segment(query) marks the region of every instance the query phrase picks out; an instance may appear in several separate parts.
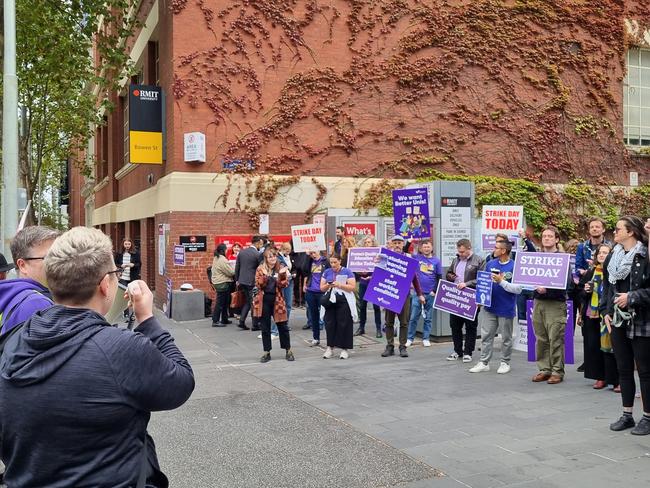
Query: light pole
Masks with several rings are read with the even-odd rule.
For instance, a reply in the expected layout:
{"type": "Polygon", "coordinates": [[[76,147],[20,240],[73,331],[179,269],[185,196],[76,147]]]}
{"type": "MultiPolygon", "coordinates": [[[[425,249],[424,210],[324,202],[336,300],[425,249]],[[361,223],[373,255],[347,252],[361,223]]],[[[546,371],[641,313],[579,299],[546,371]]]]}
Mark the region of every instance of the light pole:
{"type": "Polygon", "coordinates": [[[3,169],[2,212],[1,243],[5,256],[10,254],[9,243],[15,234],[18,222],[17,198],[18,178],[18,84],[16,70],[16,19],[15,0],[4,0],[4,63],[3,80],[4,84],[3,99],[3,134],[2,147],[3,169]]]}

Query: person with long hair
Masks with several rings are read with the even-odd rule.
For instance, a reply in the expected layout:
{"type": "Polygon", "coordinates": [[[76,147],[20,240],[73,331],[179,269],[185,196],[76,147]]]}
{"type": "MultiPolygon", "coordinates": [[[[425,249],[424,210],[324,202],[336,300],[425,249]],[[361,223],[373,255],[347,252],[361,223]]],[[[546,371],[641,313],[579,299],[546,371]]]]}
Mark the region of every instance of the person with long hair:
{"type": "MultiPolygon", "coordinates": [[[[357,336],[365,334],[365,327],[367,319],[367,305],[368,303],[364,298],[366,292],[373,273],[363,272],[354,274],[358,284],[358,299],[359,327],[356,332],[353,334],[357,336]]],[[[381,327],[381,309],[378,305],[373,304],[374,321],[376,330],[376,338],[383,338],[381,327]]],[[[370,235],[363,238],[359,245],[362,247],[377,247],[377,243],[374,236],[370,235]]]]}
{"type": "Polygon", "coordinates": [[[216,301],[212,317],[212,327],[224,327],[232,322],[229,319],[229,309],[231,292],[234,281],[234,269],[229,263],[226,255],[227,245],[221,242],[216,248],[214,252],[214,257],[212,265],[211,280],[214,289],[216,293],[216,301]]]}
{"type": "Polygon", "coordinates": [[[612,248],[609,244],[602,244],[593,251],[592,265],[581,277],[579,287],[582,304],[581,324],[583,339],[584,361],[584,377],[595,380],[593,389],[603,389],[609,384],[617,388],[619,383],[618,378],[618,372],[615,359],[612,353],[611,338],[606,326],[601,320],[600,309],[603,298],[603,265],[612,248]]]}
{"type": "Polygon", "coordinates": [[[271,320],[273,317],[278,329],[281,348],[286,350],[286,361],[294,361],[294,355],[291,349],[288,325],[287,309],[282,290],[289,284],[289,272],[287,267],[280,265],[276,249],[268,248],[264,251],[262,263],[258,266],[255,276],[255,286],[259,290],[253,301],[253,316],[257,318],[260,324],[264,352],[259,362],[265,363],[271,360],[272,339],[271,334],[271,320]]]}
{"type": "Polygon", "coordinates": [[[123,270],[123,271],[119,277],[119,282],[126,286],[132,281],[140,279],[140,274],[141,264],[140,253],[136,250],[132,240],[127,237],[122,240],[122,247],[121,251],[115,254],[115,264],[123,270]]]}
{"type": "MultiPolygon", "coordinates": [[[[565,374],[564,352],[565,344],[564,337],[566,324],[567,306],[567,290],[550,289],[540,286],[535,289],[533,297],[534,302],[533,309],[533,326],[536,338],[536,355],[539,372],[532,378],[532,382],[541,382],[545,381],[549,384],[557,384],[562,382],[565,374]]],[[[548,226],[542,231],[541,240],[541,252],[550,253],[557,253],[562,252],[559,230],[552,226],[548,226]]],[[[567,276],[567,287],[569,286],[570,272],[567,276]]]]}
{"type": "Polygon", "coordinates": [[[330,268],[324,271],[321,278],[320,287],[323,293],[330,293],[330,303],[326,305],[324,318],[327,337],[327,348],[322,358],[327,359],[333,356],[333,348],[341,348],[340,359],[346,359],[350,356],[347,351],[353,348],[353,325],[358,316],[354,294],[356,287],[356,281],[353,273],[342,265],[340,255],[332,254],[329,259],[330,268]]]}
{"type": "Polygon", "coordinates": [[[643,220],[635,216],[623,216],[616,224],[614,238],[616,245],[603,265],[603,280],[604,322],[611,335],[612,344],[618,368],[623,410],[622,416],[609,426],[612,431],[620,431],[631,428],[634,435],[650,435],[650,264],[648,260],[648,239],[643,220]],[[638,372],[644,413],[637,425],[633,418],[633,409],[636,390],[634,375],[635,364],[638,372]]]}
{"type": "Polygon", "coordinates": [[[356,241],[354,236],[346,236],[342,239],[341,260],[343,267],[347,266],[347,262],[350,249],[356,247],[356,241]]]}

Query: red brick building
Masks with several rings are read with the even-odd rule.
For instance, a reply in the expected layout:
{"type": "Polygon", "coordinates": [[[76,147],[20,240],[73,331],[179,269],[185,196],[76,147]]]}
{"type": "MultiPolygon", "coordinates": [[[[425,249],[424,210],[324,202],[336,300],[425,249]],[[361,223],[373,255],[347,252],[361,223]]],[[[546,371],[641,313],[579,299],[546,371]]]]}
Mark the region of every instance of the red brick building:
{"type": "Polygon", "coordinates": [[[354,208],[356,199],[381,178],[413,179],[429,169],[464,175],[483,174],[531,178],[555,184],[576,176],[626,185],[633,171],[644,184],[650,175],[644,152],[650,145],[650,42],[648,1],[515,0],[497,1],[334,0],[326,3],[313,0],[163,1],[142,0],[138,13],[143,23],[127,45],[138,70],[131,83],[161,86],[164,94],[164,141],[167,157],[162,165],[133,165],[128,160],[128,86],[113,95],[114,111],[106,116],[89,147],[88,157],[96,161],[94,179],[83,188],[80,178],[72,184],[71,222],[99,226],[117,242],[128,234],[142,250],[144,279],[156,286],[158,301],[163,297],[165,280],[205,284],[205,269],[211,261],[215,238],[224,235],[250,235],[256,232],[256,214],[270,213],[270,234],[287,235],[291,227],[331,208],[354,208]],[[171,247],[184,235],[207,236],[208,251],[188,254],[186,266],[174,266],[171,247]],[[184,133],[200,132],[206,135],[206,163],[184,161],[184,133]],[[158,231],[164,232],[165,271],[161,274],[158,231]]]}

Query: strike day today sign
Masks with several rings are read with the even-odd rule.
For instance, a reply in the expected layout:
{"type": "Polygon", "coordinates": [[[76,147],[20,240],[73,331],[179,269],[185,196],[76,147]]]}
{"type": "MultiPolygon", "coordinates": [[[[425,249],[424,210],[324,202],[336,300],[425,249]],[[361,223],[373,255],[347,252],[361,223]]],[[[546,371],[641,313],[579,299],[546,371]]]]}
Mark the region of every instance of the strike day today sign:
{"type": "Polygon", "coordinates": [[[323,225],[315,224],[306,224],[306,225],[291,226],[292,239],[295,253],[296,252],[326,251],[326,244],[323,225]]]}
{"type": "Polygon", "coordinates": [[[516,254],[513,274],[512,283],[529,287],[540,287],[565,290],[567,286],[567,282],[569,273],[571,255],[563,253],[550,253],[520,252],[516,254]]]}
{"type": "Polygon", "coordinates": [[[523,206],[491,206],[485,205],[482,210],[482,234],[487,235],[499,233],[512,234],[516,234],[524,225],[524,215],[523,206]]]}

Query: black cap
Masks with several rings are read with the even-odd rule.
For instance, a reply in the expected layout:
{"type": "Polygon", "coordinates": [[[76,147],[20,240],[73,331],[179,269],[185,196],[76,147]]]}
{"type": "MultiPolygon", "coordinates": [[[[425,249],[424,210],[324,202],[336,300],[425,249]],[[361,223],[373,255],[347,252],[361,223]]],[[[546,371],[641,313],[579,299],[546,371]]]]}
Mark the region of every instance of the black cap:
{"type": "Polygon", "coordinates": [[[5,257],[1,252],[0,254],[0,272],[5,272],[11,270],[15,268],[15,265],[12,263],[8,263],[5,257]]]}

